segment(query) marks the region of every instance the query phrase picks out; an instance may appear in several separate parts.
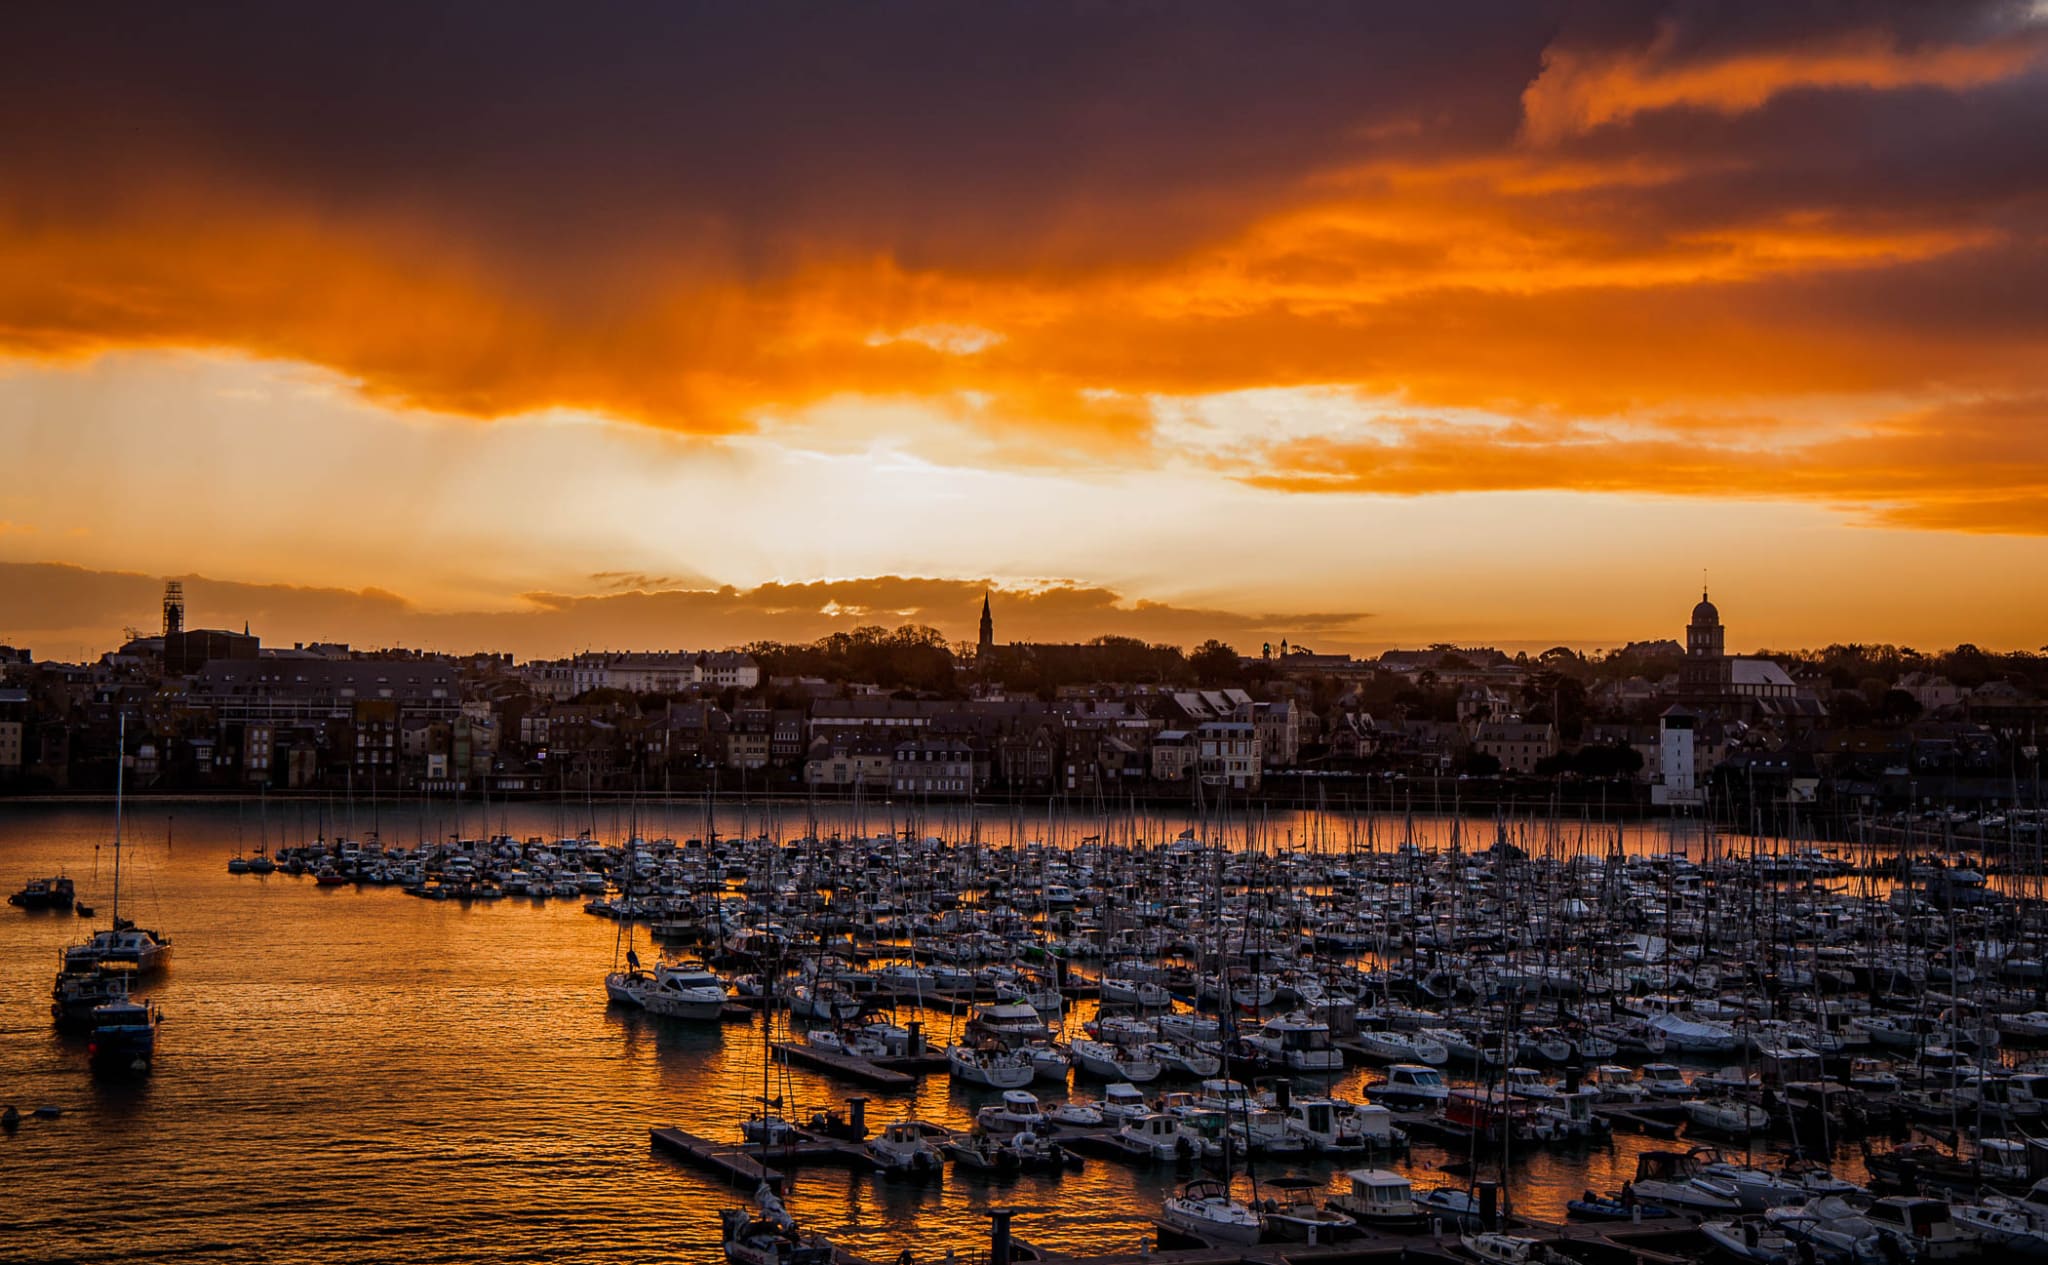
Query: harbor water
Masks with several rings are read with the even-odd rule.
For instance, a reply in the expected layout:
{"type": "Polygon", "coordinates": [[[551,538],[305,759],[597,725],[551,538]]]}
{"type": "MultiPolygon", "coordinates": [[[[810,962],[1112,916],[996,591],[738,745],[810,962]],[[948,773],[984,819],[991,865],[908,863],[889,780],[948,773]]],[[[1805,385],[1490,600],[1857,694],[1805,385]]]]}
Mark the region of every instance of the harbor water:
{"type": "MultiPolygon", "coordinates": [[[[112,805],[0,806],[0,878],[68,873],[97,917],[0,909],[0,1102],[64,1109],[0,1138],[0,1259],[39,1261],[629,1261],[718,1259],[718,1211],[748,1196],[652,1151],[648,1128],[672,1125],[728,1141],[766,1090],[797,1120],[856,1091],[799,1067],[764,1078],[764,1021],[680,1024],[606,1004],[603,979],[619,952],[620,927],[568,900],[421,901],[394,887],[316,886],[311,877],[229,875],[230,856],[349,828],[331,808],[240,803],[130,805],[121,912],[174,940],[174,962],[144,990],[164,1011],[157,1066],[147,1078],[109,1082],[89,1076],[82,1039],[60,1036],[48,1020],[49,987],[61,950],[112,913],[112,805]]],[[[916,1187],[828,1168],[804,1169],[788,1198],[799,1220],[870,1259],[963,1257],[987,1244],[988,1206],[1018,1207],[1017,1233],[1042,1246],[1072,1251],[1135,1251],[1173,1177],[1097,1158],[1076,1174],[984,1180],[948,1170],[942,1182],[916,1187]]],[[[521,837],[590,831],[602,841],[722,832],[889,829],[889,821],[745,809],[518,806],[480,814],[385,806],[374,827],[393,846],[489,829],[521,837]]],[[[1514,1165],[1516,1209],[1552,1217],[1585,1187],[1611,1191],[1633,1174],[1643,1139],[1624,1135],[1586,1152],[1542,1151],[1514,1165]]],[[[909,1115],[960,1128],[995,1094],[966,1092],[938,1073],[906,1093],[872,1093],[871,1125],[909,1115]]],[[[930,824],[935,833],[972,829],[986,842],[1103,833],[1103,820],[1002,810],[984,820],[930,824]]],[[[1271,845],[1357,846],[1323,816],[1266,814],[1255,825],[1271,845]]],[[[1421,1188],[1466,1182],[1439,1171],[1454,1157],[1420,1144],[1403,1167],[1421,1188]]],[[[1630,850],[1682,849],[1698,831],[1632,824],[1630,850]]],[[[1392,847],[1404,830],[1442,839],[1448,818],[1381,820],[1375,846],[1392,847]]],[[[1259,1175],[1300,1172],[1337,1182],[1341,1164],[1260,1162],[1259,1175]]],[[[965,1016],[902,1009],[941,1041],[965,1016]]],[[[1365,1070],[1346,1069],[1330,1084],[1356,1100],[1365,1070]]],[[[1185,824],[1156,817],[1131,828],[1165,839],[1185,824]]]]}

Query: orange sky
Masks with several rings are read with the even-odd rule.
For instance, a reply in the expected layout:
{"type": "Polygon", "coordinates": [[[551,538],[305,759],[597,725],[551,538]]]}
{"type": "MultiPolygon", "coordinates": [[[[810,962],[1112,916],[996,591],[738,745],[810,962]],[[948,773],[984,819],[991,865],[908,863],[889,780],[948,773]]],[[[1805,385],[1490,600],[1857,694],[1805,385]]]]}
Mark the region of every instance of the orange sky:
{"type": "Polygon", "coordinates": [[[1018,635],[1285,636],[1354,648],[1430,639],[1603,643],[1672,632],[1703,567],[1743,600],[1735,640],[1783,646],[1843,639],[2038,646],[2048,633],[2048,214],[2048,16],[2040,4],[1494,4],[1460,8],[984,6],[598,8],[578,20],[451,6],[388,14],[41,14],[0,55],[0,111],[35,123],[1,139],[0,438],[27,476],[0,486],[0,561],[33,564],[0,599],[0,637],[85,646],[151,616],[122,576],[210,576],[302,640],[341,620],[357,639],[501,636],[536,654],[607,640],[708,645],[913,615],[967,633],[948,596],[991,580],[1018,595],[1018,635]],[[104,575],[103,601],[57,612],[64,566],[104,575]],[[278,605],[275,594],[370,590],[397,604],[278,605]],[[895,575],[938,586],[896,607],[858,600],[895,575]],[[603,599],[620,577],[668,598],[636,614],[603,599]]]}

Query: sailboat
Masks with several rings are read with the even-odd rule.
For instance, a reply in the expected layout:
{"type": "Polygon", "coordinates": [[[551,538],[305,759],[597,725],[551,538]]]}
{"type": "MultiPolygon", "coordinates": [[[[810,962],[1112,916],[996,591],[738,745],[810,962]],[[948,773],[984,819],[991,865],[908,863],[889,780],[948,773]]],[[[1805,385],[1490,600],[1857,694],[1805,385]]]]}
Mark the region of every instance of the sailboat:
{"type": "Polygon", "coordinates": [[[117,767],[116,816],[114,846],[115,852],[112,927],[95,932],[86,942],[68,947],[63,954],[63,973],[81,974],[103,964],[120,964],[132,966],[138,975],[146,975],[168,964],[171,954],[171,943],[168,937],[154,930],[140,928],[120,916],[120,872],[125,755],[125,713],[120,724],[122,758],[117,767]]]}
{"type": "Polygon", "coordinates": [[[88,999],[95,984],[113,990],[105,1001],[92,1008],[88,1055],[93,1070],[105,1072],[147,1071],[153,1059],[161,1013],[155,1005],[129,996],[126,983],[114,984],[122,967],[140,976],[166,963],[170,952],[168,940],[151,931],[139,929],[119,916],[125,749],[125,713],[120,724],[120,760],[117,764],[116,818],[114,848],[113,926],[111,930],[98,932],[84,944],[66,950],[58,979],[55,1012],[61,1022],[65,1017],[67,979],[75,986],[70,1005],[79,1006],[81,991],[88,999]]]}

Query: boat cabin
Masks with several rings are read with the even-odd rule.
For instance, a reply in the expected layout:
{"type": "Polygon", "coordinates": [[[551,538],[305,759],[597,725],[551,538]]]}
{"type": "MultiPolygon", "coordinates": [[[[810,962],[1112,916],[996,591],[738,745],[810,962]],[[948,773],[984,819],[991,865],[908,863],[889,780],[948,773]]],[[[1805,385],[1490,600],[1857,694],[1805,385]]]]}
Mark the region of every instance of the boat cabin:
{"type": "Polygon", "coordinates": [[[1901,1196],[1891,1196],[1874,1201],[1863,1215],[1884,1234],[1907,1247],[1921,1259],[1939,1259],[1963,1254],[1964,1249],[1976,1246],[1953,1222],[1949,1203],[1939,1199],[1901,1196]]]}
{"type": "Polygon", "coordinates": [[[1350,1184],[1350,1192],[1331,1202],[1363,1223],[1381,1228],[1418,1224],[1424,1216],[1414,1200],[1412,1185],[1408,1178],[1392,1171],[1379,1169],[1355,1169],[1346,1174],[1350,1184]]]}
{"type": "Polygon", "coordinates": [[[1381,1092],[1388,1094],[1426,1097],[1442,1099],[1448,1087],[1442,1074],[1438,1069],[1422,1064],[1396,1064],[1389,1067],[1381,1092]]]}
{"type": "Polygon", "coordinates": [[[1445,1102],[1444,1120],[1454,1127],[1470,1130],[1484,1139],[1496,1139],[1502,1136],[1502,1129],[1516,1127],[1527,1118],[1530,1109],[1524,1102],[1511,1098],[1498,1088],[1492,1090],[1460,1089],[1452,1090],[1445,1102]]]}

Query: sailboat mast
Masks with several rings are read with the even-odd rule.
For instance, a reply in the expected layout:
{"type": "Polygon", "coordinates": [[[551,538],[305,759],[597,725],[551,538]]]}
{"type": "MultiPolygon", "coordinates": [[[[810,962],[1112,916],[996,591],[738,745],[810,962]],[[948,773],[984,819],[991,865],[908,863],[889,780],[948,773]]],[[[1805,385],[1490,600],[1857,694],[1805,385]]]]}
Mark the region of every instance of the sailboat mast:
{"type": "Polygon", "coordinates": [[[116,812],[114,848],[113,926],[117,932],[120,928],[119,904],[120,896],[120,866],[122,839],[125,760],[125,709],[118,716],[116,812]]]}

